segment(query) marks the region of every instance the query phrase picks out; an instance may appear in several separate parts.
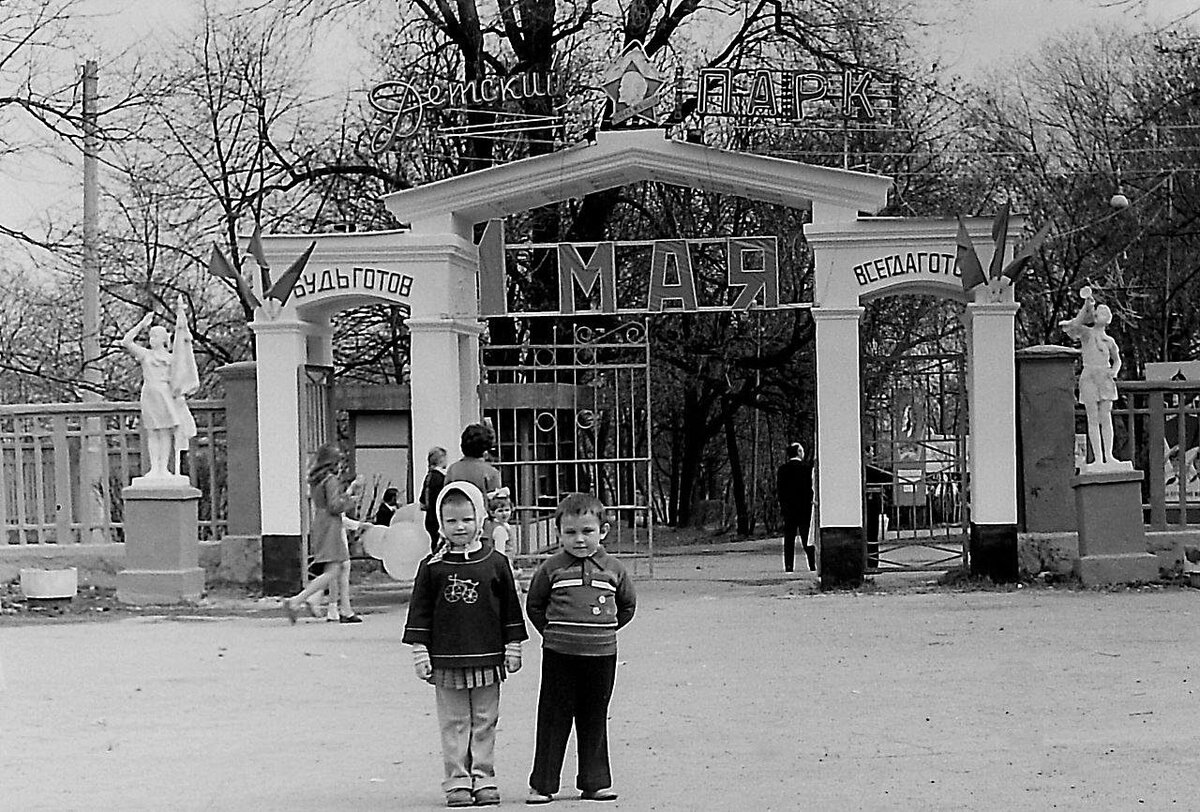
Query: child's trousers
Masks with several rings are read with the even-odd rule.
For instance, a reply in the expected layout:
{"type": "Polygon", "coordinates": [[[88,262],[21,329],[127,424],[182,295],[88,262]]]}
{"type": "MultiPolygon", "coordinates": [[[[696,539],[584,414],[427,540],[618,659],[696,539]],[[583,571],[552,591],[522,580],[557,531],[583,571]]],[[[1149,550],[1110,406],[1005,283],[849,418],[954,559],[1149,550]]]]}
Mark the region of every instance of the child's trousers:
{"type": "Polygon", "coordinates": [[[495,788],[494,757],[495,735],[499,708],[500,682],[485,687],[460,689],[436,686],[436,700],[443,752],[445,781],[441,784],[445,793],[457,789],[477,790],[481,788],[495,788]]]}
{"type": "Polygon", "coordinates": [[[579,764],[576,785],[582,791],[589,792],[612,787],[607,738],[607,714],[615,679],[616,655],[592,656],[568,655],[543,648],[534,763],[529,787],[548,796],[558,791],[566,747],[573,723],[576,731],[579,764]]]}

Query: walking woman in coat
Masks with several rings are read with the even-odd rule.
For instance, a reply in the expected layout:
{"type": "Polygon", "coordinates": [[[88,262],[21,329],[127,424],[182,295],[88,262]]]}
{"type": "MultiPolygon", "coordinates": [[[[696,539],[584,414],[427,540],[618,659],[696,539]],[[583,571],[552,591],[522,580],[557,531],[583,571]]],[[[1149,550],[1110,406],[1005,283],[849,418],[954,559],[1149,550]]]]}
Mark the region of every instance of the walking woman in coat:
{"type": "Polygon", "coordinates": [[[308,476],[313,513],[310,529],[310,548],[315,563],[323,565],[323,571],[300,593],[284,600],[283,605],[290,622],[295,624],[302,602],[313,616],[320,617],[319,611],[308,599],[329,587],[331,600],[338,602],[339,620],[343,623],[359,623],[362,619],[351,608],[349,590],[350,556],[342,518],[346,510],[353,506],[359,485],[357,480],[345,490],[337,476],[342,454],[335,444],[327,444],[320,447],[308,476]]]}

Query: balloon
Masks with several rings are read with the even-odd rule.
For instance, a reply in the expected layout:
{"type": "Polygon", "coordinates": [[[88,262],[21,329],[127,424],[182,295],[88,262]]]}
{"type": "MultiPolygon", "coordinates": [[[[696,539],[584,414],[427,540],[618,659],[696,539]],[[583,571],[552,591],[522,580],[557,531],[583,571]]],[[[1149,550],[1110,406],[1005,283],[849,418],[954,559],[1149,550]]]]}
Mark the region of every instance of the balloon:
{"type": "Polygon", "coordinates": [[[372,526],[364,531],[362,538],[364,553],[382,561],[385,570],[392,579],[400,581],[410,581],[414,579],[419,562],[430,554],[429,538],[423,526],[422,513],[416,505],[406,505],[396,510],[388,527],[372,526]]]}

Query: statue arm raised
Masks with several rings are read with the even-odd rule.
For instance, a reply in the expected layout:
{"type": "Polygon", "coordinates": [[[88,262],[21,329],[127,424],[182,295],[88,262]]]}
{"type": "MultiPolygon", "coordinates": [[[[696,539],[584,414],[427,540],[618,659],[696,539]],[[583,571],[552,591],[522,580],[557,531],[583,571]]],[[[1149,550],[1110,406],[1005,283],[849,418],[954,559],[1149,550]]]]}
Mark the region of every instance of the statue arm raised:
{"type": "Polygon", "coordinates": [[[1060,320],[1059,325],[1069,337],[1078,339],[1085,335],[1089,325],[1095,321],[1095,304],[1094,299],[1088,298],[1084,302],[1076,316],[1069,320],[1060,320]]]}
{"type": "Polygon", "coordinates": [[[119,343],[121,347],[136,355],[143,348],[136,344],[135,340],[136,336],[150,325],[153,319],[153,313],[147,313],[143,317],[137,324],[124,334],[119,343]]]}

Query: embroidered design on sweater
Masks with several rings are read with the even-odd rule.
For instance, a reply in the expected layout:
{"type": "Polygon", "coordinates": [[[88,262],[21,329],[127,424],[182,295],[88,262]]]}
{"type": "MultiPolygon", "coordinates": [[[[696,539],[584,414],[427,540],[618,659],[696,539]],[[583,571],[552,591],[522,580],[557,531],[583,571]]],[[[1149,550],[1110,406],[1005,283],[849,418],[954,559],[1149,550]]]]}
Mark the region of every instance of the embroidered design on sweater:
{"type": "Polygon", "coordinates": [[[446,586],[443,592],[443,598],[448,603],[453,603],[461,601],[467,604],[474,604],[478,598],[477,588],[480,582],[461,578],[456,575],[450,575],[446,586]]]}

